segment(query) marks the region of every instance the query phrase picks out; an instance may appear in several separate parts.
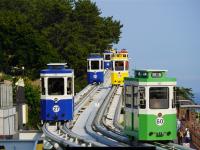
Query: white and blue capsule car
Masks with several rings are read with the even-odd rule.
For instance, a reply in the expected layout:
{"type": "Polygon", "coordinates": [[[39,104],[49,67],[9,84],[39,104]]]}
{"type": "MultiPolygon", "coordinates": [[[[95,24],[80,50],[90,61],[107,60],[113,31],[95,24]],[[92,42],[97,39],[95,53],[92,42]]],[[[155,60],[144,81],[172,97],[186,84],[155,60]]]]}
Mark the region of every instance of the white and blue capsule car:
{"type": "Polygon", "coordinates": [[[105,50],[103,54],[104,58],[104,69],[111,69],[112,66],[111,57],[113,53],[111,51],[107,50],[105,50]]]}
{"type": "Polygon", "coordinates": [[[99,56],[101,55],[97,53],[92,53],[94,54],[90,54],[90,55],[87,59],[87,78],[88,84],[99,83],[103,83],[104,81],[104,76],[103,61],[103,57],[99,56]]]}
{"type": "Polygon", "coordinates": [[[41,97],[40,101],[41,107],[41,120],[44,122],[58,122],[65,122],[73,119],[74,105],[74,99],[73,101],[74,94],[74,73],[73,69],[66,69],[66,63],[49,63],[51,64],[47,64],[48,68],[40,71],[41,83],[41,97]]]}

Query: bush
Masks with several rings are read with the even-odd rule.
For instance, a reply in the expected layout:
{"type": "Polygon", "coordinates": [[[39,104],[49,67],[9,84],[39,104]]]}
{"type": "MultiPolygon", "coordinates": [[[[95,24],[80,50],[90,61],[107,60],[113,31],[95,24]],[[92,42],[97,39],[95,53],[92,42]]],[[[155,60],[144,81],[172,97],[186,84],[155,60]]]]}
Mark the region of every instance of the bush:
{"type": "Polygon", "coordinates": [[[36,85],[33,85],[30,80],[26,80],[25,83],[25,97],[27,101],[28,107],[28,127],[32,129],[38,128],[37,127],[37,125],[40,124],[40,87],[36,85]]]}

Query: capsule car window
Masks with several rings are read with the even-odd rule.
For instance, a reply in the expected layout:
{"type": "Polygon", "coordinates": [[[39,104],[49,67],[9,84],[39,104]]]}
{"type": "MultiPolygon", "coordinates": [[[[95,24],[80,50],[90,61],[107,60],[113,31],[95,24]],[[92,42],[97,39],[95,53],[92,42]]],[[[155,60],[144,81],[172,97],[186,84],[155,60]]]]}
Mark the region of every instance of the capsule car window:
{"type": "Polygon", "coordinates": [[[91,61],[91,69],[99,69],[99,61],[91,61]]]}
{"type": "Polygon", "coordinates": [[[169,88],[167,87],[151,87],[149,90],[149,107],[152,109],[168,109],[169,107],[169,88]]]}
{"type": "Polygon", "coordinates": [[[162,73],[160,72],[154,72],[150,75],[154,78],[158,78],[162,77],[162,73]]]}
{"type": "Polygon", "coordinates": [[[64,95],[64,78],[48,78],[48,94],[51,95],[64,95]]]}
{"type": "Polygon", "coordinates": [[[124,62],[122,61],[115,61],[115,70],[118,71],[124,70],[124,62]]]}
{"type": "Polygon", "coordinates": [[[110,53],[109,55],[105,55],[105,60],[110,60],[110,53]]]}
{"type": "Polygon", "coordinates": [[[136,77],[142,78],[146,78],[148,74],[146,73],[148,72],[143,72],[139,71],[137,72],[136,73],[136,77]]]}
{"type": "Polygon", "coordinates": [[[131,108],[132,100],[132,86],[130,85],[126,85],[125,90],[125,106],[131,108]]]}
{"type": "Polygon", "coordinates": [[[139,90],[139,99],[140,107],[141,109],[145,109],[146,107],[145,94],[145,88],[144,87],[140,87],[139,90]]]}

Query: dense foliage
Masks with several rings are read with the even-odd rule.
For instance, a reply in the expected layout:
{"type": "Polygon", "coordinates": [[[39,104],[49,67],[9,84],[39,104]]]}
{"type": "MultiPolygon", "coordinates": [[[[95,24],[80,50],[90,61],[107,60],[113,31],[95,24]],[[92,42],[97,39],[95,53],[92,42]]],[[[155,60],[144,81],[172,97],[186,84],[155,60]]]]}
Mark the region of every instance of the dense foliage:
{"type": "MultiPolygon", "coordinates": [[[[52,62],[67,62],[69,67],[74,69],[75,73],[75,89],[77,93],[80,90],[87,84],[86,79],[86,67],[87,65],[86,60],[88,53],[101,52],[114,43],[118,43],[120,36],[120,30],[122,26],[119,21],[113,20],[113,17],[102,17],[97,5],[89,0],[77,0],[79,1],[66,0],[0,0],[0,71],[10,75],[20,75],[24,74],[31,79],[37,79],[39,76],[39,70],[46,68],[46,64],[52,62]],[[21,67],[24,66],[25,70],[20,72],[21,67]]],[[[27,82],[25,89],[25,93],[28,105],[29,105],[29,127],[36,127],[39,120],[39,88],[27,82]]]]}
{"type": "Polygon", "coordinates": [[[29,129],[33,129],[37,128],[37,124],[38,126],[40,122],[40,87],[36,85],[32,85],[31,81],[27,80],[26,79],[25,86],[26,84],[25,89],[25,96],[27,101],[28,107],[29,105],[28,110],[28,127],[29,129]]]}
{"type": "Polygon", "coordinates": [[[120,37],[120,30],[122,26],[119,21],[115,21],[112,17],[100,17],[101,13],[96,4],[88,0],[80,0],[72,3],[70,0],[14,0],[10,1],[6,0],[0,0],[0,70],[10,74],[11,67],[18,66],[18,67],[25,66],[25,74],[33,79],[37,78],[39,75],[39,70],[45,67],[46,64],[50,62],[67,62],[69,67],[75,69],[76,78],[82,78],[86,71],[86,58],[89,52],[100,52],[108,47],[110,44],[118,42],[120,37]]]}
{"type": "Polygon", "coordinates": [[[194,96],[193,92],[191,88],[177,87],[176,88],[176,96],[177,100],[185,99],[188,100],[193,100],[194,98],[194,96]]]}

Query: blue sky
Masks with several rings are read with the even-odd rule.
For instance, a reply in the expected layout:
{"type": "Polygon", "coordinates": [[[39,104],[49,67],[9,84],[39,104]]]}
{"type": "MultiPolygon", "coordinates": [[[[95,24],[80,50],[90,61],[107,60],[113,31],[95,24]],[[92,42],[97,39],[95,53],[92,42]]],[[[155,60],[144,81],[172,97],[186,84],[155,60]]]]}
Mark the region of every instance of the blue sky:
{"type": "Polygon", "coordinates": [[[131,68],[143,69],[147,68],[156,69],[167,69],[169,76],[178,78],[177,79],[178,86],[183,86],[188,88],[192,88],[195,93],[200,93],[200,0],[93,0],[101,11],[102,12],[101,16],[113,16],[114,20],[119,20],[123,25],[120,41],[114,48],[120,49],[125,48],[129,51],[129,55],[131,58],[131,68]]]}

